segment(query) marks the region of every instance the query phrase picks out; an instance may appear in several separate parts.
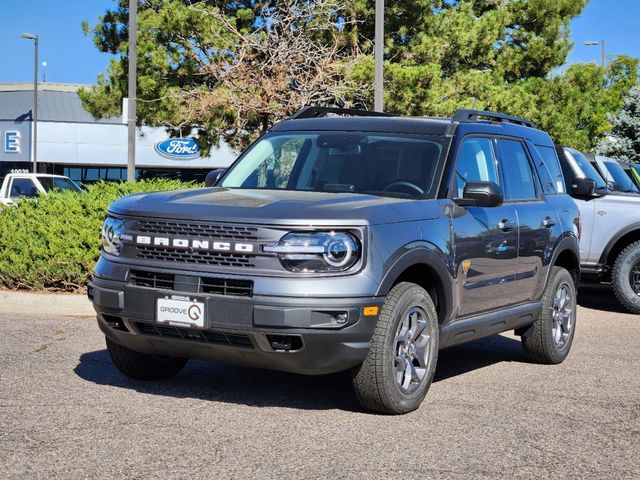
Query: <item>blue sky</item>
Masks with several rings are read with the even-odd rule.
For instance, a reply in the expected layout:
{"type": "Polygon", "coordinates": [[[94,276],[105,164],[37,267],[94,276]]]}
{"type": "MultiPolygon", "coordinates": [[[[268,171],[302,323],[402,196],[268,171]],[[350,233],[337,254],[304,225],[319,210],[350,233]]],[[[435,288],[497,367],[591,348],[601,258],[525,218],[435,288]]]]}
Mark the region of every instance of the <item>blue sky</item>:
{"type": "MultiPolygon", "coordinates": [[[[30,82],[33,78],[33,42],[19,38],[21,32],[28,32],[40,35],[40,61],[47,61],[47,81],[92,84],[99,73],[104,71],[109,61],[109,55],[100,53],[93,44],[92,38],[82,33],[81,22],[86,19],[93,25],[104,11],[116,3],[111,0],[0,0],[0,21],[2,25],[0,32],[0,82],[30,82]]],[[[600,61],[600,47],[587,47],[582,44],[587,40],[605,40],[608,54],[623,54],[640,57],[640,43],[637,39],[637,31],[640,20],[640,0],[591,0],[581,16],[572,22],[572,40],[576,43],[568,59],[568,63],[600,61]]]]}

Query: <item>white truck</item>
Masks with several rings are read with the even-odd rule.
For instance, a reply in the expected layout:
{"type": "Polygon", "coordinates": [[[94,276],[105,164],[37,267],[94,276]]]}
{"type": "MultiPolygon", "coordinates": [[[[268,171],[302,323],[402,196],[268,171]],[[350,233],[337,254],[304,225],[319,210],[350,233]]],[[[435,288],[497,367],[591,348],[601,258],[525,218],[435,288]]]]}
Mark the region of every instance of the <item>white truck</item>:
{"type": "Polygon", "coordinates": [[[26,197],[32,198],[37,197],[40,193],[45,194],[54,189],[75,191],[83,194],[83,190],[69,178],[64,176],[47,174],[34,174],[27,171],[14,171],[4,177],[0,191],[0,204],[9,205],[15,205],[15,199],[26,197]]]}

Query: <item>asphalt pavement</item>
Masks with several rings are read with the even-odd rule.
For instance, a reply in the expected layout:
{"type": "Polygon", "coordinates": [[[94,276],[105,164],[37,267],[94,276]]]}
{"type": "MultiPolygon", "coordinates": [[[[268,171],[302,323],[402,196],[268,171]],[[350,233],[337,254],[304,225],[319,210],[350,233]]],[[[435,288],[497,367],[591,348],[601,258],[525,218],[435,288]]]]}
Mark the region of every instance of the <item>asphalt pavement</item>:
{"type": "Polygon", "coordinates": [[[526,362],[518,338],[504,334],[440,352],[435,381],[421,409],[408,415],[391,417],[366,413],[356,404],[347,375],[310,377],[194,361],[172,380],[149,383],[130,380],[118,373],[111,364],[88,302],[79,297],[0,293],[0,479],[59,478],[63,479],[244,478],[447,478],[640,478],[640,317],[622,312],[607,287],[591,287],[581,290],[576,335],[570,357],[560,366],[542,366],[526,362]]]}

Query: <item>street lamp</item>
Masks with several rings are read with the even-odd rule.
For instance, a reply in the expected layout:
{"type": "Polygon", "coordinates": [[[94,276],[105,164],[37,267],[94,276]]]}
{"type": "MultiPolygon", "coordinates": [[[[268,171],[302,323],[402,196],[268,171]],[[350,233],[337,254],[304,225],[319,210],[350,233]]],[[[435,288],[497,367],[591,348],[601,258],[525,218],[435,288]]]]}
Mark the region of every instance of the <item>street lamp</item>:
{"type": "Polygon", "coordinates": [[[37,129],[38,107],[38,35],[27,33],[22,33],[20,36],[25,39],[32,40],[34,41],[34,95],[32,115],[33,127],[33,173],[37,173],[37,129]]]}
{"type": "Polygon", "coordinates": [[[47,62],[45,61],[43,61],[41,65],[42,65],[43,69],[43,73],[42,82],[45,83],[46,83],[46,74],[47,62]]]}
{"type": "Polygon", "coordinates": [[[374,72],[374,110],[382,112],[384,108],[383,95],[384,89],[383,85],[384,79],[384,0],[376,0],[375,5],[375,28],[374,51],[374,61],[375,65],[374,72]]]}
{"type": "Polygon", "coordinates": [[[128,108],[127,116],[128,142],[127,181],[131,183],[135,181],[136,115],[137,85],[137,0],[129,0],[128,49],[128,108]]]}
{"type": "Polygon", "coordinates": [[[602,41],[585,41],[584,44],[586,46],[596,46],[600,45],[601,47],[601,64],[603,68],[606,67],[606,59],[605,44],[605,40],[600,40],[602,41]]]}

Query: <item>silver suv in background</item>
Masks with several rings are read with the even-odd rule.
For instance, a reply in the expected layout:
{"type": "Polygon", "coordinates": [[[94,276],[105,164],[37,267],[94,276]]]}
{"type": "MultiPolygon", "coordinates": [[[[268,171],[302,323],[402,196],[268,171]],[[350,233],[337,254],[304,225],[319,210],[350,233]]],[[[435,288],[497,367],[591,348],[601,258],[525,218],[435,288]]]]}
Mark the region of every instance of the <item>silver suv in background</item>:
{"type": "Polygon", "coordinates": [[[585,154],[586,158],[588,158],[600,174],[605,180],[611,189],[618,192],[633,193],[639,194],[640,192],[632,180],[617,160],[612,158],[591,154],[585,154]]]}
{"type": "Polygon", "coordinates": [[[615,295],[624,307],[634,313],[640,313],[640,194],[613,191],[584,154],[574,149],[566,147],[556,147],[560,159],[567,190],[574,199],[580,210],[582,222],[582,233],[580,243],[581,271],[583,280],[606,281],[610,279],[615,295]]]}

